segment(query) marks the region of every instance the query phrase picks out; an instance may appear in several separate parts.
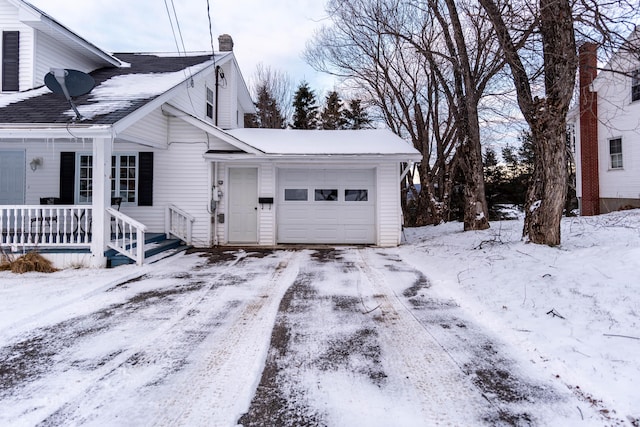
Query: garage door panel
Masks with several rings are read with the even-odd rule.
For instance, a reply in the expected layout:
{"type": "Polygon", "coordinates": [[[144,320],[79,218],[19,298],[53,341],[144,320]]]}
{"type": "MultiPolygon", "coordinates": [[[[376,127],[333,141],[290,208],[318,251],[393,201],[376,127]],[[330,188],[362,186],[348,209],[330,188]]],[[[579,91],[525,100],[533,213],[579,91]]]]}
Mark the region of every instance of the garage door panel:
{"type": "Polygon", "coordinates": [[[362,170],[336,169],[315,169],[301,170],[281,169],[278,173],[278,210],[277,215],[278,243],[315,243],[338,244],[343,243],[362,244],[375,243],[376,220],[375,215],[375,173],[374,169],[362,170]],[[285,200],[285,189],[306,189],[308,196],[306,200],[295,200],[290,196],[299,192],[289,192],[288,200],[285,200]],[[316,190],[327,190],[321,196],[337,194],[337,200],[316,200],[316,190]],[[356,190],[349,192],[348,199],[346,190],[356,190]]]}

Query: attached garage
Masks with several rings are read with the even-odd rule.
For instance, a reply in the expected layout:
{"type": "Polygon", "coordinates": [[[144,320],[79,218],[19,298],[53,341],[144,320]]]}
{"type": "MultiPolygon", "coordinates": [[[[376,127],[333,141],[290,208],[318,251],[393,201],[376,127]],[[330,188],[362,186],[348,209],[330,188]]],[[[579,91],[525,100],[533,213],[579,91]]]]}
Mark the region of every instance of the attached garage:
{"type": "Polygon", "coordinates": [[[400,204],[400,181],[412,163],[420,161],[422,156],[415,148],[388,130],[355,130],[335,131],[255,129],[244,128],[218,132],[219,140],[212,144],[204,158],[211,163],[211,182],[212,206],[216,206],[211,218],[212,230],[211,241],[215,244],[235,244],[269,246],[279,244],[367,244],[381,246],[394,246],[399,244],[402,236],[402,212],[400,204]],[[252,171],[252,184],[242,177],[246,171],[252,171]],[[239,212],[256,213],[244,215],[239,212]]]}
{"type": "Polygon", "coordinates": [[[375,189],[375,169],[293,169],[279,168],[278,176],[277,243],[374,244],[376,240],[375,189]]]}

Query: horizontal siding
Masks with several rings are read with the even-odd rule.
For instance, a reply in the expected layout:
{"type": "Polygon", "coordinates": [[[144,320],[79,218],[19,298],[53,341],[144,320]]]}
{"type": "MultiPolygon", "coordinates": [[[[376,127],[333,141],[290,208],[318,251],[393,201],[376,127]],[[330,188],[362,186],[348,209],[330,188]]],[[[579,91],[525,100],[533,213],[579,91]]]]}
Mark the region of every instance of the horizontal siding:
{"type": "MultiPolygon", "coordinates": [[[[116,143],[113,148],[113,152],[127,152],[154,151],[154,190],[153,206],[143,207],[122,205],[121,211],[146,225],[149,232],[164,232],[164,218],[166,206],[172,203],[196,218],[193,231],[195,245],[205,247],[210,245],[210,215],[207,210],[209,199],[209,164],[202,158],[206,148],[205,144],[173,144],[166,150],[153,149],[135,144],[127,143],[116,143]]],[[[40,197],[59,197],[60,152],[66,151],[92,153],[92,143],[49,141],[21,141],[19,142],[0,142],[0,149],[25,149],[27,165],[25,204],[38,204],[40,197]],[[28,166],[29,162],[36,157],[42,158],[42,166],[34,172],[28,166]]]]}
{"type": "Polygon", "coordinates": [[[187,83],[183,84],[184,90],[182,90],[167,102],[182,110],[201,119],[206,120],[213,124],[209,119],[205,119],[206,115],[206,86],[214,88],[214,75],[213,68],[205,74],[199,74],[193,78],[193,86],[187,83]]]}
{"type": "MultiPolygon", "coordinates": [[[[636,199],[640,198],[640,123],[638,119],[640,115],[640,101],[632,102],[631,97],[631,76],[620,73],[602,71],[598,76],[594,84],[598,94],[598,110],[599,122],[598,127],[600,198],[621,198],[636,199]],[[623,169],[610,169],[609,140],[615,138],[622,138],[623,169]]],[[[609,68],[614,70],[631,71],[640,68],[640,62],[636,56],[630,53],[620,52],[613,59],[609,68]]]]}
{"type": "Polygon", "coordinates": [[[401,220],[399,172],[399,165],[396,163],[383,163],[378,166],[377,171],[378,205],[378,246],[396,246],[400,243],[401,229],[401,220]]]}
{"type": "Polygon", "coordinates": [[[44,76],[53,68],[75,69],[87,73],[97,69],[100,65],[88,59],[78,52],[61,45],[61,44],[45,33],[38,31],[35,36],[35,74],[33,78],[34,87],[40,86],[44,84],[44,76]]]}
{"type": "MultiPolygon", "coordinates": [[[[33,58],[34,30],[30,27],[20,22],[17,8],[5,1],[0,0],[0,32],[5,31],[19,31],[20,44],[19,47],[20,51],[19,62],[19,87],[20,91],[27,90],[33,88],[33,79],[34,71],[33,58]]],[[[0,56],[3,55],[0,48],[0,56]]],[[[2,69],[0,66],[0,73],[2,73],[2,69]]],[[[0,45],[2,39],[0,35],[0,45]]]]}
{"type": "Polygon", "coordinates": [[[168,136],[168,118],[164,116],[160,108],[158,108],[143,118],[127,128],[118,136],[124,139],[134,138],[134,141],[146,141],[156,147],[163,148],[167,146],[168,136]]]}
{"type": "MultiPolygon", "coordinates": [[[[262,245],[273,245],[276,241],[275,235],[276,219],[275,215],[276,211],[276,204],[273,205],[258,205],[258,221],[259,243],[262,245]]],[[[274,202],[277,197],[276,190],[276,170],[273,164],[265,163],[260,165],[258,172],[259,176],[258,183],[259,187],[258,192],[258,197],[274,197],[274,202]]]]}
{"type": "MultiPolygon", "coordinates": [[[[145,224],[152,232],[164,232],[164,217],[166,206],[173,204],[196,218],[193,227],[193,245],[200,247],[206,247],[210,245],[210,216],[208,212],[209,194],[209,164],[203,160],[204,144],[173,144],[166,150],[154,150],[154,164],[153,207],[128,207],[134,211],[131,215],[145,224]]],[[[123,207],[123,212],[127,213],[127,209],[123,207]]]]}

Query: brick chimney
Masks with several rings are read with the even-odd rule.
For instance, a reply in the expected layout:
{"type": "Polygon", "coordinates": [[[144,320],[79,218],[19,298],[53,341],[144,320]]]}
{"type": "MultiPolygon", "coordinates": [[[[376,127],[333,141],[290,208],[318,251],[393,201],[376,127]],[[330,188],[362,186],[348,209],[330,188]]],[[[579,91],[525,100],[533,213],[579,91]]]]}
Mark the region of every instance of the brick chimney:
{"type": "Polygon", "coordinates": [[[231,36],[227,34],[223,34],[218,37],[219,47],[219,51],[222,52],[226,52],[233,51],[233,47],[234,45],[233,40],[231,36]]]}
{"type": "Polygon", "coordinates": [[[579,95],[580,117],[581,179],[582,188],[581,215],[588,216],[600,214],[598,154],[598,127],[597,92],[591,91],[591,85],[597,74],[597,44],[588,42],[581,45],[579,49],[579,77],[580,91],[579,95]]]}

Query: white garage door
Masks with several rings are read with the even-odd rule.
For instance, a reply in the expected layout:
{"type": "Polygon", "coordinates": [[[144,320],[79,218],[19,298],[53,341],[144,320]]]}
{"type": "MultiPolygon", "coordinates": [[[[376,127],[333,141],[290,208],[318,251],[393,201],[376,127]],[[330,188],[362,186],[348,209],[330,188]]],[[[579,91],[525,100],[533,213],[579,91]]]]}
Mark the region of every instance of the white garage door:
{"type": "Polygon", "coordinates": [[[280,169],[278,175],[278,210],[277,215],[278,243],[375,244],[375,170],[319,169],[280,169]]]}

